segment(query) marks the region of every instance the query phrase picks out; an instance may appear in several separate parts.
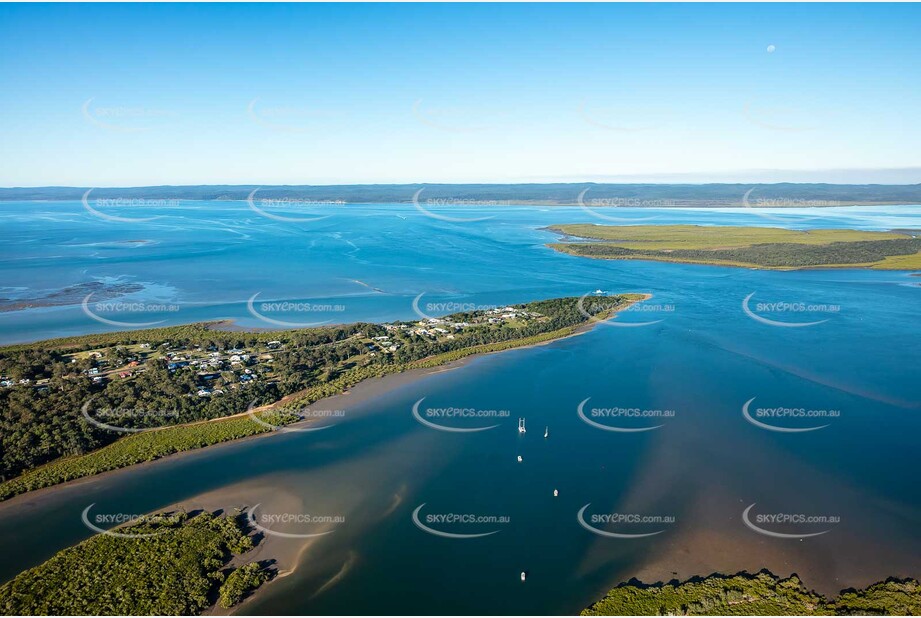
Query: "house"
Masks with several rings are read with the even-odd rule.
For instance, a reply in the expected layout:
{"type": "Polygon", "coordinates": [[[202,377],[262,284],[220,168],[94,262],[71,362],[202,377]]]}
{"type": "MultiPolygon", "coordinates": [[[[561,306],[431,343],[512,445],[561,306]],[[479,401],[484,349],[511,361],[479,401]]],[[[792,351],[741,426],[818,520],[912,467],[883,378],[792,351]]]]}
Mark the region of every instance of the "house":
{"type": "Polygon", "coordinates": [[[211,395],[211,391],[207,389],[200,389],[197,393],[199,397],[206,397],[211,395]]]}

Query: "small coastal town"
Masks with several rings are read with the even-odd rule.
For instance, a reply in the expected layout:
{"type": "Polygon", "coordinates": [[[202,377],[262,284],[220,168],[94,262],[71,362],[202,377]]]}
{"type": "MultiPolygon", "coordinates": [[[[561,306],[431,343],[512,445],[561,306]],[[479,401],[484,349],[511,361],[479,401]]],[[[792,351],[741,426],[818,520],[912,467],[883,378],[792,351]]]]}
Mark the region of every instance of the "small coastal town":
{"type": "MultiPolygon", "coordinates": [[[[195,397],[217,397],[229,390],[243,388],[257,382],[272,384],[275,374],[273,366],[279,356],[290,352],[294,345],[289,341],[277,339],[247,347],[185,346],[166,341],[157,344],[148,342],[114,346],[63,354],[61,359],[65,365],[62,374],[70,378],[86,375],[97,388],[103,388],[110,382],[132,380],[158,361],[171,374],[192,371],[197,389],[186,394],[195,397]]],[[[376,356],[389,361],[402,347],[422,342],[431,343],[454,340],[461,332],[501,327],[518,328],[544,317],[539,313],[509,306],[505,306],[463,314],[463,319],[428,317],[415,322],[395,322],[372,326],[366,331],[358,332],[345,339],[322,344],[314,347],[351,344],[362,351],[348,357],[353,363],[374,362],[376,356]],[[386,333],[379,335],[374,332],[381,329],[386,333]]],[[[34,375],[26,367],[7,367],[5,375],[0,376],[0,388],[27,387],[43,392],[49,388],[51,377],[34,375]]]]}

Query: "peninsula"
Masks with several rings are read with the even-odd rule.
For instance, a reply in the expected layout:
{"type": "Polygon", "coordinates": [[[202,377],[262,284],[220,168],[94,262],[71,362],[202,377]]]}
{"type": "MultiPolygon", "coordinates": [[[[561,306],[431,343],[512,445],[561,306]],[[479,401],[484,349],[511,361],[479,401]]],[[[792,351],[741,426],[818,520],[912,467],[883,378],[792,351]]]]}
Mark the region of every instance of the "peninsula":
{"type": "Polygon", "coordinates": [[[306,407],[328,396],[341,394],[364,380],[400,372],[432,368],[475,355],[534,345],[573,335],[648,297],[642,294],[561,298],[386,324],[365,323],[293,330],[249,332],[218,330],[202,324],[82,336],[0,348],[0,405],[6,410],[0,430],[0,499],[193,449],[268,432],[305,419],[306,407]]]}

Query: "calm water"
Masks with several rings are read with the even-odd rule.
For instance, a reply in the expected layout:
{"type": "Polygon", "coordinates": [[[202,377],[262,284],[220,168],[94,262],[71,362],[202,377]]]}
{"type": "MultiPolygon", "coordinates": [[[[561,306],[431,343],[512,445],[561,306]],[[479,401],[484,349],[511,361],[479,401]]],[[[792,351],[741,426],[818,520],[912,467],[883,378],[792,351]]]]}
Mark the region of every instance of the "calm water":
{"type": "MultiPolygon", "coordinates": [[[[89,281],[136,283],[144,288],[131,296],[139,303],[175,305],[179,310],[105,316],[124,321],[178,323],[226,317],[246,326],[268,327],[248,311],[246,299],[307,302],[325,306],[312,312],[276,312],[271,317],[295,322],[410,319],[413,301],[489,305],[605,290],[653,292],[652,311],[624,313],[617,322],[651,324],[631,328],[600,326],[582,336],[539,347],[479,358],[459,369],[430,376],[352,406],[327,431],[283,434],[208,450],[66,488],[51,499],[20,499],[0,509],[0,553],[17,558],[0,564],[0,580],[89,535],[79,515],[92,502],[100,512],[142,513],[177,503],[261,506],[263,512],[340,516],[345,519],[306,550],[295,573],[279,580],[243,608],[244,613],[571,613],[622,579],[678,577],[768,566],[780,574],[796,572],[825,593],[895,575],[921,576],[921,505],[916,440],[921,424],[919,281],[908,273],[849,270],[786,273],[688,265],[593,261],[557,254],[543,246],[556,236],[539,228],[556,222],[604,222],[577,208],[505,207],[462,211],[468,217],[495,215],[487,221],[451,223],[424,216],[409,205],[347,206],[320,222],[290,223],[263,218],[239,203],[214,202],[156,210],[162,218],[144,223],[120,223],[93,218],[78,204],[3,204],[2,296],[25,299],[89,281]],[[829,421],[789,419],[771,421],[785,427],[829,426],[803,434],[768,431],[745,421],[741,406],[754,396],[757,406],[841,411],[829,421]],[[663,426],[640,434],[604,431],[580,421],[576,406],[588,397],[590,407],[674,410],[673,418],[606,421],[624,427],[663,426]],[[424,407],[509,411],[497,420],[445,419],[452,428],[499,424],[488,431],[465,433],[434,431],[413,419],[412,405],[424,396],[424,407]],[[837,516],[839,524],[763,524],[764,529],[797,533],[829,531],[803,540],[761,536],[745,526],[740,515],[753,502],[757,512],[837,516]],[[675,518],[666,524],[596,524],[606,531],[661,534],[620,540],[591,534],[575,516],[589,502],[589,514],[631,513],[675,518]],[[453,533],[498,533],[468,540],[426,534],[413,523],[412,512],[424,504],[421,513],[508,517],[499,523],[430,523],[430,527],[453,533]],[[741,302],[752,292],[751,310],[779,322],[827,321],[807,327],[770,326],[745,314],[741,302]],[[756,308],[759,301],[822,305],[803,312],[774,313],[756,308]],[[526,417],[529,431],[522,436],[516,430],[517,417],[526,417]]],[[[921,206],[825,209],[776,215],[782,222],[742,210],[616,210],[624,218],[658,217],[646,222],[877,229],[920,227],[921,206]]],[[[9,342],[112,329],[73,306],[0,313],[0,338],[9,342]]],[[[327,530],[318,524],[290,523],[273,526],[293,534],[327,530]]]]}

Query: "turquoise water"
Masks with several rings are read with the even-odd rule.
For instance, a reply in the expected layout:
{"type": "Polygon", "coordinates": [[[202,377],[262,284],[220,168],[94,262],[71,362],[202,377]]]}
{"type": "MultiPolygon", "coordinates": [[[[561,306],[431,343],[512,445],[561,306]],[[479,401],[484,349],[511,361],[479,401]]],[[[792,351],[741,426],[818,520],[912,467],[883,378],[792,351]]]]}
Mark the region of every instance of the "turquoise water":
{"type": "MultiPolygon", "coordinates": [[[[79,519],[84,507],[139,514],[179,502],[207,501],[208,491],[230,488],[238,498],[231,506],[260,503],[265,511],[341,515],[346,520],[308,547],[296,572],[279,580],[243,608],[244,613],[512,613],[574,613],[610,586],[635,575],[663,579],[766,566],[783,575],[794,571],[825,593],[895,575],[921,576],[921,487],[917,482],[921,397],[917,278],[907,273],[852,270],[777,272],[672,264],[592,261],[554,253],[543,245],[556,237],[540,228],[553,223],[602,221],[577,208],[500,207],[464,209],[463,216],[495,218],[455,224],[424,216],[410,205],[347,205],[320,222],[288,223],[260,217],[239,202],[183,203],[151,222],[123,224],[94,218],[78,204],[3,204],[2,280],[6,297],[23,298],[90,281],[138,283],[137,302],[177,305],[178,311],[109,315],[121,320],[183,322],[232,317],[244,326],[268,327],[247,310],[247,298],[312,302],[336,309],[272,314],[291,321],[412,319],[413,301],[494,305],[594,291],[652,292],[651,311],[623,313],[617,322],[651,324],[629,328],[600,325],[584,335],[542,346],[478,358],[462,368],[429,376],[352,406],[326,431],[277,435],[194,453],[76,485],[44,498],[21,498],[0,508],[0,553],[17,558],[0,565],[1,580],[90,535],[79,519]],[[758,406],[841,411],[823,429],[802,433],[771,432],[745,421],[741,406],[754,396],[758,406]],[[591,406],[675,410],[656,430],[634,433],[602,431],[580,420],[576,407],[588,397],[591,406]],[[424,406],[510,411],[496,421],[446,420],[456,428],[498,423],[495,429],[472,433],[434,431],[413,419],[412,405],[424,396],[424,406]],[[841,523],[763,526],[785,532],[829,532],[802,540],[765,537],[744,526],[741,512],[753,502],[765,513],[831,514],[841,523]],[[588,503],[593,512],[673,516],[675,523],[604,525],[607,531],[661,534],[621,540],[591,534],[575,518],[588,503]],[[412,512],[424,503],[423,512],[507,516],[503,523],[431,524],[452,533],[497,533],[467,540],[426,534],[413,523],[412,512]],[[808,327],[771,326],[745,314],[741,302],[751,293],[754,313],[779,322],[827,321],[808,327]],[[783,302],[822,306],[791,314],[758,309],[756,302],[783,302]],[[516,432],[517,417],[527,418],[528,433],[516,432]]],[[[0,334],[8,343],[111,329],[73,306],[1,313],[0,334]]],[[[919,228],[921,206],[776,213],[788,227],[919,228]]],[[[780,222],[746,210],[616,210],[620,218],[658,217],[646,222],[777,226],[780,222]]],[[[774,424],[798,429],[820,424],[811,420],[783,419],[774,424]]],[[[286,532],[319,532],[317,525],[289,524],[286,532]]],[[[647,420],[619,420],[628,429],[651,425],[647,420]]]]}

